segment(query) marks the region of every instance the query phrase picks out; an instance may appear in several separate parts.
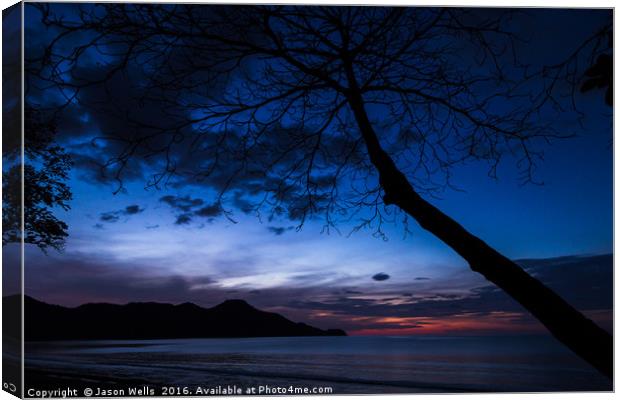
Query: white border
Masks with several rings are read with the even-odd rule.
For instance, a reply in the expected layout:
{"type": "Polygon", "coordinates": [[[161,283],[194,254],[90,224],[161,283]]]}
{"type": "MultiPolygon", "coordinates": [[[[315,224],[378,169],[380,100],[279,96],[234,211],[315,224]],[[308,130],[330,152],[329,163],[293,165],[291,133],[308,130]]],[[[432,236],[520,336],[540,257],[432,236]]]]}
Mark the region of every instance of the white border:
{"type": "MultiPolygon", "coordinates": [[[[542,7],[565,8],[615,8],[615,1],[607,0],[593,0],[586,2],[582,0],[542,1],[472,0],[447,1],[435,0],[424,0],[419,2],[408,0],[390,0],[383,2],[379,0],[311,0],[264,1],[240,0],[228,1],[191,1],[186,3],[217,4],[258,4],[262,3],[275,4],[306,4],[329,5],[363,5],[438,6],[495,7],[542,7]]],[[[563,393],[541,394],[533,393],[489,394],[419,395],[373,395],[372,398],[396,400],[438,400],[471,399],[480,396],[486,399],[550,399],[559,400],[590,399],[594,400],[616,398],[615,393],[563,393]]],[[[615,238],[615,231],[619,218],[615,211],[620,204],[620,200],[615,195],[616,185],[620,167],[615,161],[615,156],[620,150],[620,144],[618,140],[614,140],[614,255],[619,250],[615,238]]],[[[251,397],[258,399],[293,398],[305,399],[309,398],[321,400],[332,399],[359,399],[361,396],[345,395],[335,395],[331,396],[303,396],[251,397]]],[[[0,0],[0,8],[5,9],[17,2],[9,0],[0,0]]],[[[153,0],[132,0],[132,2],[151,3],[165,3],[171,1],[153,0]]],[[[5,392],[0,390],[0,400],[8,400],[16,398],[5,392]]],[[[618,76],[617,72],[619,67],[614,53],[614,77],[618,76]]],[[[22,243],[22,296],[24,287],[23,263],[24,257],[22,243]]],[[[614,78],[614,104],[616,104],[616,96],[618,84],[614,78]]],[[[618,332],[618,320],[614,313],[614,332],[618,332]]],[[[618,383],[618,366],[615,367],[614,382],[618,383]]],[[[233,399],[237,397],[216,396],[211,399],[233,399]]],[[[618,274],[614,274],[614,288],[618,287],[618,274]]],[[[614,133],[618,128],[618,119],[614,116],[614,133]]],[[[618,43],[619,35],[615,30],[614,35],[614,42],[618,43]]],[[[614,350],[615,359],[618,360],[618,346],[614,350]]],[[[614,310],[616,310],[616,293],[614,289],[614,310]]],[[[175,397],[181,399],[196,399],[196,397],[175,397]]],[[[614,256],[614,272],[618,264],[614,256]]],[[[22,104],[22,131],[23,129],[23,102],[22,104]]],[[[22,185],[22,212],[23,210],[23,183],[22,185]]],[[[78,0],[74,2],[90,2],[83,0],[78,0]]],[[[3,324],[0,318],[0,331],[3,324]]],[[[22,3],[22,22],[24,17],[22,3]]],[[[22,77],[22,96],[23,94],[23,75],[22,77]]],[[[24,33],[22,29],[22,47],[24,33]]],[[[23,48],[22,50],[22,66],[23,64],[23,48]]],[[[0,29],[0,43],[2,33],[0,29]]],[[[22,352],[23,350],[23,336],[22,338],[22,352]]]]}
{"type": "Polygon", "coordinates": [[[25,37],[24,20],[24,3],[22,2],[20,7],[21,9],[21,48],[20,52],[21,58],[21,91],[20,95],[21,99],[21,152],[20,156],[21,168],[21,224],[20,265],[21,272],[21,337],[21,379],[20,386],[22,399],[24,396],[25,390],[24,386],[25,378],[25,333],[24,303],[25,287],[24,283],[25,275],[25,239],[24,235],[25,223],[25,215],[24,211],[25,205],[25,139],[24,135],[25,129],[25,78],[24,74],[25,66],[25,48],[24,43],[25,37]]]}

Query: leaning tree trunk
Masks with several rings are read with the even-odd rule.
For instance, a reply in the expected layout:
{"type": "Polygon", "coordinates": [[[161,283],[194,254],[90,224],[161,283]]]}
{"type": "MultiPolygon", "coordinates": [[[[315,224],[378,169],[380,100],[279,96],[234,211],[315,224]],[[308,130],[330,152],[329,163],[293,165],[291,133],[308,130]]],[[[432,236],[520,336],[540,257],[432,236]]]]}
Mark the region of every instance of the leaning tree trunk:
{"type": "Polygon", "coordinates": [[[418,222],[421,227],[433,234],[454,250],[467,261],[471,269],[479,273],[503,290],[523,306],[536,318],[561,342],[607,377],[613,379],[613,340],[612,336],[570,305],[554,292],[538,280],[531,276],[515,263],[495,250],[482,240],[472,234],[454,220],[425,200],[418,194],[405,176],[397,167],[389,155],[383,150],[366,112],[363,99],[358,91],[352,90],[349,95],[349,102],[366,145],[372,163],[378,171],[381,186],[385,193],[383,200],[386,205],[393,204],[399,207],[418,222]]]}

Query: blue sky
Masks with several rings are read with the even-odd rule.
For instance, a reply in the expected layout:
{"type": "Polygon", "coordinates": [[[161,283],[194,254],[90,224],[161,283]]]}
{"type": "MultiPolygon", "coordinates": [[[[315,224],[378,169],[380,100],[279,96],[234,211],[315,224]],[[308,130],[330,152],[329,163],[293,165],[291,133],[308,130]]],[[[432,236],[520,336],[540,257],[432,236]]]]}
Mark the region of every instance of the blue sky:
{"type": "MultiPolygon", "coordinates": [[[[431,235],[412,222],[407,236],[400,223],[384,226],[388,241],[373,235],[372,229],[353,232],[354,222],[341,222],[339,232],[323,233],[323,220],[308,220],[300,231],[295,222],[283,218],[267,221],[234,209],[234,222],[215,212],[193,217],[191,222],[179,224],[179,216],[188,212],[196,213],[213,203],[213,192],[198,184],[146,189],[146,180],[155,167],[139,163],[124,181],[125,190],[115,195],[116,182],[97,178],[91,161],[102,159],[111,148],[91,141],[114,123],[84,104],[73,104],[59,122],[59,142],[77,159],[70,182],[74,198],[69,212],[56,212],[70,226],[65,252],[44,254],[36,248],[27,247],[26,293],[45,301],[70,305],[94,301],[122,303],[133,301],[195,302],[209,307],[227,298],[244,298],[252,303],[322,327],[342,327],[356,333],[418,333],[423,325],[428,332],[523,330],[539,330],[518,306],[503,298],[494,309],[482,306],[491,290],[485,280],[471,271],[457,255],[431,235]],[[455,313],[433,312],[432,302],[442,311],[447,301],[462,301],[455,313]],[[367,315],[355,313],[355,309],[368,309],[367,315]],[[426,314],[415,313],[417,303],[426,314]],[[388,275],[387,279],[377,280],[379,273],[388,275]]],[[[581,127],[574,118],[567,117],[553,122],[557,129],[577,136],[544,147],[545,156],[535,175],[544,185],[520,184],[516,160],[506,159],[500,166],[497,179],[487,178],[488,165],[473,162],[455,169],[452,181],[460,190],[447,189],[431,202],[511,259],[543,259],[567,256],[591,256],[612,253],[612,186],[611,111],[604,106],[600,91],[578,97],[586,116],[581,127]]],[[[545,62],[563,58],[574,47],[574,43],[603,21],[605,12],[555,10],[538,13],[532,9],[533,16],[519,19],[521,29],[537,39],[521,48],[527,60],[545,62]]],[[[37,22],[37,13],[27,7],[29,26],[26,49],[35,49],[49,37],[37,22]]],[[[581,265],[579,272],[587,276],[589,265],[605,265],[610,260],[579,257],[562,263],[581,265]]],[[[32,100],[54,103],[54,93],[33,93],[32,100]]],[[[607,306],[603,300],[587,306],[592,315],[599,315],[607,306]]],[[[603,281],[610,269],[600,268],[603,281]]],[[[569,288],[586,291],[592,288],[569,288]]]]}

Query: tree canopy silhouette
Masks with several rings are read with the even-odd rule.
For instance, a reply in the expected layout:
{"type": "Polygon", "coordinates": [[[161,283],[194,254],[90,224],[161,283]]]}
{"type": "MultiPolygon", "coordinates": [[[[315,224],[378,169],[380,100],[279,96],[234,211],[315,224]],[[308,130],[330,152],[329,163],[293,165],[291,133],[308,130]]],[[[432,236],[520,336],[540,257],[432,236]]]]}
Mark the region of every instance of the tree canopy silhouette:
{"type": "MultiPolygon", "coordinates": [[[[4,142],[7,146],[3,151],[3,159],[11,166],[3,172],[3,244],[21,242],[23,236],[24,243],[33,244],[45,251],[50,247],[60,251],[64,246],[68,225],[53,214],[55,208],[68,209],[72,194],[67,182],[71,164],[70,158],[63,148],[54,142],[56,131],[54,124],[45,119],[39,111],[26,103],[24,113],[25,129],[28,133],[24,138],[24,154],[25,160],[23,167],[24,197],[24,225],[22,234],[22,196],[21,192],[22,180],[21,145],[19,141],[4,142]]],[[[15,132],[19,132],[22,128],[18,128],[15,132]]],[[[20,117],[13,120],[20,121],[20,117]]]]}
{"type": "Polygon", "coordinates": [[[147,183],[156,186],[167,184],[200,184],[217,194],[208,213],[234,218],[233,210],[295,220],[301,227],[308,218],[323,217],[326,229],[336,228],[339,221],[359,221],[357,228],[370,228],[379,236],[384,222],[413,219],[463,257],[472,268],[518,301],[565,344],[609,378],[613,371],[612,337],[512,261],[502,255],[426,200],[450,185],[453,169],[470,161],[486,162],[493,177],[502,159],[516,159],[523,182],[533,182],[544,144],[571,135],[558,131],[540,115],[547,110],[562,111],[567,103],[558,81],[579,77],[582,50],[597,55],[600,47],[590,39],[568,61],[534,72],[517,60],[515,37],[506,27],[512,11],[441,8],[156,5],[103,4],[83,7],[70,18],[63,18],[63,8],[36,3],[45,24],[54,35],[44,50],[27,59],[32,86],[57,89],[64,101],[58,108],[77,102],[117,120],[122,128],[106,131],[103,136],[117,151],[103,168],[119,181],[119,191],[129,164],[137,159],[146,160],[159,169],[147,183]]]}
{"type": "Polygon", "coordinates": [[[587,92],[596,89],[605,89],[605,103],[611,107],[613,104],[613,55],[611,54],[613,47],[613,33],[610,26],[606,26],[602,32],[608,31],[607,38],[609,52],[598,54],[595,62],[585,72],[586,78],[582,84],[580,90],[583,92],[587,92]]]}

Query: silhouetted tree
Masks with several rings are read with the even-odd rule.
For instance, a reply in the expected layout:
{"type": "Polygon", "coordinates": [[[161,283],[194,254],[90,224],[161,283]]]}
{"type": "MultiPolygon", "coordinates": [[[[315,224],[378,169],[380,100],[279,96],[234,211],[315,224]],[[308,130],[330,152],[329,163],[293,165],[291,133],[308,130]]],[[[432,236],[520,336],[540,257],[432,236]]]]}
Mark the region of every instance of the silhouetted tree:
{"type": "Polygon", "coordinates": [[[41,113],[26,103],[24,114],[25,127],[24,152],[25,161],[22,167],[21,156],[21,145],[19,141],[14,142],[12,147],[3,150],[3,158],[9,168],[3,172],[3,245],[13,242],[21,242],[22,206],[22,168],[23,166],[24,200],[23,206],[24,214],[24,226],[23,233],[24,243],[34,244],[44,251],[50,247],[60,251],[63,247],[67,236],[67,224],[56,217],[53,213],[55,207],[68,211],[72,194],[66,182],[71,165],[70,158],[59,145],[55,144],[54,139],[56,132],[55,126],[42,117],[41,113]]]}
{"type": "Polygon", "coordinates": [[[541,122],[540,114],[564,102],[556,93],[554,76],[568,76],[567,63],[531,75],[514,62],[513,35],[505,29],[506,10],[426,8],[152,5],[105,4],[83,7],[69,19],[45,5],[37,4],[46,26],[56,34],[44,51],[28,59],[37,83],[58,87],[67,98],[123,122],[123,131],[105,133],[108,140],[121,147],[107,165],[122,184],[123,171],[132,158],[156,160],[161,169],[148,184],[201,184],[218,192],[217,201],[212,206],[213,214],[223,213],[231,217],[231,205],[247,212],[268,213],[270,218],[286,216],[302,225],[309,218],[323,215],[326,229],[334,228],[338,221],[356,219],[382,236],[381,224],[402,216],[405,224],[412,218],[464,258],[471,268],[508,293],[545,325],[554,336],[608,377],[612,377],[612,337],[556,294],[425,199],[450,185],[451,170],[472,159],[486,162],[493,177],[502,158],[516,157],[524,182],[531,182],[542,143],[568,136],[541,122]]]}
{"type": "Polygon", "coordinates": [[[596,63],[586,71],[587,78],[581,87],[581,92],[586,92],[596,88],[601,89],[605,89],[605,101],[607,105],[612,106],[613,102],[613,60],[611,55],[607,54],[602,54],[597,59],[596,63]]]}
{"type": "Polygon", "coordinates": [[[541,94],[546,97],[557,107],[562,107],[564,102],[553,96],[554,90],[557,86],[566,85],[570,90],[568,96],[572,98],[569,103],[573,110],[579,112],[575,104],[575,96],[577,88],[583,93],[598,89],[606,89],[604,99],[607,105],[612,106],[613,98],[613,22],[609,19],[591,35],[576,45],[571,54],[556,64],[544,67],[528,77],[542,78],[547,83],[541,94]]]}
{"type": "Polygon", "coordinates": [[[580,89],[583,92],[587,92],[596,89],[605,89],[605,101],[607,105],[612,106],[613,104],[613,55],[611,52],[613,48],[613,34],[611,25],[603,28],[603,32],[607,31],[608,52],[598,55],[595,62],[591,67],[586,70],[585,74],[586,78],[580,89]]]}

